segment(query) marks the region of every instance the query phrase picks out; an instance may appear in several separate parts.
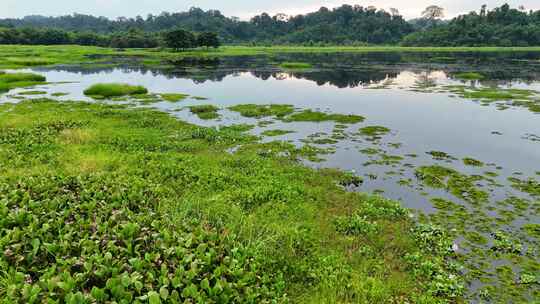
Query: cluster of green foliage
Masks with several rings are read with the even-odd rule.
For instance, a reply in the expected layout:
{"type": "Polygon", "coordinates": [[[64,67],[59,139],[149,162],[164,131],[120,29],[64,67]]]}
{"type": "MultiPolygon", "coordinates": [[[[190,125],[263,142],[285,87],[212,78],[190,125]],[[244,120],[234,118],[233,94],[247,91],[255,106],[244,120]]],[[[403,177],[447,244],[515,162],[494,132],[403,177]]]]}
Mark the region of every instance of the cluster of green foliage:
{"type": "Polygon", "coordinates": [[[256,142],[254,137],[241,133],[244,127],[215,129],[193,126],[156,111],[95,103],[61,102],[43,99],[0,105],[0,249],[0,297],[7,303],[21,302],[28,303],[219,303],[342,302],[387,303],[391,302],[442,303],[459,299],[447,281],[448,273],[432,272],[435,276],[418,275],[414,270],[427,260],[435,270],[445,269],[448,247],[442,256],[435,256],[416,233],[407,211],[394,202],[344,190],[341,185],[352,179],[337,170],[312,170],[279,153],[259,153],[268,150],[266,145],[256,142]],[[333,224],[353,213],[378,226],[370,235],[345,234],[333,224]],[[235,153],[225,152],[240,144],[244,147],[235,153]],[[432,277],[438,288],[433,292],[432,277]]]}
{"type": "Polygon", "coordinates": [[[145,94],[149,92],[145,87],[141,86],[135,86],[127,84],[115,83],[101,83],[93,85],[85,90],[84,93],[85,95],[99,98],[103,98],[118,97],[130,95],[145,94]]]}
{"type": "Polygon", "coordinates": [[[167,47],[172,48],[176,50],[183,49],[181,50],[199,47],[210,47],[217,48],[221,45],[218,37],[216,33],[210,32],[204,32],[197,35],[189,31],[181,29],[175,29],[164,33],[163,37],[164,43],[167,47]]]}
{"type": "Polygon", "coordinates": [[[447,23],[438,25],[425,30],[418,31],[405,37],[402,44],[406,46],[523,46],[531,46],[540,45],[540,11],[527,11],[510,8],[509,4],[505,4],[492,10],[487,10],[485,4],[479,12],[472,12],[468,14],[459,16],[447,23]]]}
{"type": "Polygon", "coordinates": [[[126,31],[101,34],[90,32],[70,32],[63,30],[51,28],[2,28],[0,24],[0,44],[44,45],[67,45],[71,44],[87,46],[96,46],[118,48],[154,48],[160,46],[164,46],[179,49],[202,47],[219,47],[220,42],[216,33],[210,32],[204,32],[197,34],[189,31],[181,30],[173,30],[157,34],[133,29],[126,31]]]}

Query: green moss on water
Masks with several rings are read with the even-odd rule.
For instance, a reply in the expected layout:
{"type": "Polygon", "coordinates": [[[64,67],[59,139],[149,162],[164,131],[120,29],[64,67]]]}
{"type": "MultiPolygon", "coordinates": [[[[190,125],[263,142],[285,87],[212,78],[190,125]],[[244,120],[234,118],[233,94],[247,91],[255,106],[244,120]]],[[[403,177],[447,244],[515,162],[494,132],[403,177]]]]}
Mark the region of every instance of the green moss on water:
{"type": "Polygon", "coordinates": [[[488,193],[480,189],[476,186],[476,182],[478,182],[481,177],[475,176],[469,176],[461,173],[451,168],[435,165],[431,166],[423,166],[416,169],[415,174],[418,179],[427,186],[440,189],[445,189],[452,194],[457,197],[471,203],[476,204],[484,203],[488,201],[489,195],[488,193]]]}
{"type": "Polygon", "coordinates": [[[281,130],[278,129],[274,130],[267,130],[261,133],[264,136],[273,137],[278,136],[282,136],[287,134],[294,133],[294,131],[285,130],[281,130]]]}
{"type": "Polygon", "coordinates": [[[105,98],[118,97],[132,95],[147,94],[148,90],[141,86],[135,86],[127,84],[115,83],[102,83],[93,85],[85,90],[84,94],[88,96],[100,96],[105,98]]]}
{"type": "Polygon", "coordinates": [[[523,99],[527,99],[536,93],[530,90],[514,89],[485,88],[478,88],[476,89],[468,89],[463,92],[463,97],[473,99],[479,99],[487,101],[501,101],[510,100],[508,101],[523,99]]]}
{"type": "Polygon", "coordinates": [[[331,138],[320,138],[318,139],[314,139],[310,141],[311,143],[321,145],[337,144],[339,141],[335,139],[331,138]]]}
{"type": "Polygon", "coordinates": [[[369,147],[370,148],[366,148],[359,150],[360,153],[368,155],[373,155],[382,154],[383,152],[382,150],[377,148],[369,147]]]}
{"type": "Polygon", "coordinates": [[[359,129],[359,134],[363,136],[372,137],[379,137],[388,134],[391,130],[385,127],[381,126],[369,126],[359,129]]]}
{"type": "Polygon", "coordinates": [[[190,96],[186,94],[172,93],[163,93],[158,95],[166,101],[173,102],[178,102],[184,100],[190,96]]]}
{"type": "Polygon", "coordinates": [[[391,166],[395,165],[400,164],[403,159],[403,157],[396,155],[381,154],[379,159],[373,159],[363,164],[365,166],[375,165],[384,166],[391,166]]]}
{"type": "Polygon", "coordinates": [[[500,175],[497,172],[487,171],[483,173],[485,174],[483,175],[485,175],[492,178],[498,177],[500,175]]]}
{"type": "Polygon", "coordinates": [[[219,108],[213,105],[195,105],[197,106],[193,106],[187,107],[190,109],[191,113],[195,114],[201,119],[206,120],[210,120],[219,118],[220,116],[218,113],[219,108]]]}
{"type": "Polygon", "coordinates": [[[291,122],[291,121],[300,122],[319,122],[332,121],[343,124],[353,124],[362,122],[366,119],[364,117],[357,115],[332,114],[314,111],[309,109],[296,113],[295,113],[286,117],[285,120],[291,122]]]}
{"type": "Polygon", "coordinates": [[[450,155],[445,152],[439,151],[429,151],[431,152],[427,152],[427,154],[432,156],[434,160],[453,160],[457,159],[450,155]]]}
{"type": "Polygon", "coordinates": [[[484,163],[478,160],[471,158],[466,157],[468,158],[463,158],[463,163],[468,166],[477,167],[483,167],[484,165],[484,163]]]}
{"type": "Polygon", "coordinates": [[[294,112],[294,108],[292,105],[276,104],[267,105],[245,104],[237,105],[228,108],[229,110],[240,113],[243,117],[256,118],[273,117],[271,116],[279,117],[283,117],[290,114],[294,112]]]}
{"type": "Polygon", "coordinates": [[[540,198],[540,182],[533,178],[526,179],[522,179],[514,177],[509,177],[508,179],[511,183],[512,187],[521,191],[529,194],[535,197],[540,198]]]}
{"type": "Polygon", "coordinates": [[[540,224],[536,223],[528,223],[524,225],[522,229],[531,237],[535,238],[539,240],[540,240],[540,224]]]}

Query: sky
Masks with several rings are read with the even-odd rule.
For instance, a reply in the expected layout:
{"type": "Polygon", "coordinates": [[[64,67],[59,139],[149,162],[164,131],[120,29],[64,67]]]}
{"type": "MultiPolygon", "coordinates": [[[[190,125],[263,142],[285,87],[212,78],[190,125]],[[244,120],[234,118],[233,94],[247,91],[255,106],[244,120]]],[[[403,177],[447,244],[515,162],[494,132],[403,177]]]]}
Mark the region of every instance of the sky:
{"type": "Polygon", "coordinates": [[[150,13],[157,14],[163,11],[173,12],[178,11],[185,11],[192,7],[199,7],[205,10],[210,9],[217,9],[227,16],[235,16],[245,20],[264,11],[270,14],[282,13],[293,15],[314,11],[323,6],[330,8],[344,4],[368,6],[372,5],[383,9],[396,8],[408,19],[419,17],[424,8],[434,4],[444,7],[448,18],[454,17],[462,13],[466,13],[472,10],[478,10],[482,4],[487,4],[491,8],[507,3],[514,7],[522,5],[527,9],[540,10],[540,0],[485,0],[481,1],[475,0],[359,0],[342,1],[332,0],[323,1],[309,0],[273,0],[267,1],[253,0],[109,0],[0,0],[2,8],[0,12],[0,18],[16,18],[28,15],[38,15],[55,16],[78,13],[115,18],[120,16],[131,17],[138,15],[145,16],[150,13]]]}

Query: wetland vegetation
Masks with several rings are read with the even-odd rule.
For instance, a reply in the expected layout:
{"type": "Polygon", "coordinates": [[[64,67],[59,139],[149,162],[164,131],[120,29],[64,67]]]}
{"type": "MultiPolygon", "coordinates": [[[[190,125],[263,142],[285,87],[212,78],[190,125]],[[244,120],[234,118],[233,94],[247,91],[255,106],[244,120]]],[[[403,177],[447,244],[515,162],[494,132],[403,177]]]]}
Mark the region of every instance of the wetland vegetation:
{"type": "MultiPolygon", "coordinates": [[[[377,92],[391,95],[394,89],[422,100],[444,95],[446,107],[494,106],[494,113],[510,111],[533,119],[539,95],[534,86],[516,88],[508,84],[493,87],[493,73],[479,65],[473,70],[463,69],[470,62],[456,52],[443,81],[423,73],[411,74],[417,80],[410,88],[387,80],[395,64],[418,65],[433,53],[385,53],[393,62],[373,69],[373,80],[336,79],[333,67],[317,66],[318,54],[281,54],[271,59],[241,57],[250,67],[238,66],[234,56],[209,65],[207,60],[196,59],[193,63],[172,63],[162,54],[152,74],[163,73],[174,81],[175,89],[157,76],[140,74],[122,61],[137,58],[139,68],[156,56],[145,51],[128,51],[119,57],[110,49],[92,49],[103,56],[89,56],[87,48],[74,48],[73,56],[59,56],[57,60],[45,60],[47,68],[19,66],[25,70],[1,73],[10,89],[2,94],[2,135],[4,214],[1,295],[8,299],[78,301],[176,302],[181,301],[287,302],[391,302],[448,303],[476,301],[527,301],[537,299],[538,271],[538,173],[512,167],[504,156],[455,151],[447,147],[410,145],[407,133],[429,134],[428,129],[413,129],[408,119],[400,129],[380,120],[388,111],[369,112],[369,105],[336,107],[344,99],[337,94],[331,103],[320,105],[324,91],[314,88],[322,97],[311,96],[318,107],[300,102],[307,91],[285,89],[290,98],[271,98],[283,103],[255,102],[252,95],[227,91],[236,102],[220,102],[204,79],[227,81],[227,74],[216,76],[214,68],[251,71],[248,79],[263,81],[270,92],[280,92],[275,82],[287,82],[283,75],[305,81],[328,83],[340,91],[359,89],[366,93],[376,81],[377,92]],[[69,67],[80,68],[91,76],[103,69],[114,83],[106,85],[86,80],[86,73],[71,80],[69,67]],[[302,70],[281,68],[279,62],[310,62],[311,68],[302,70]],[[166,74],[173,64],[189,64],[181,74],[166,74]],[[138,87],[113,74],[120,72],[140,80],[138,87]],[[97,86],[98,100],[86,97],[84,90],[97,86]],[[194,83],[176,85],[187,73],[194,83]],[[69,227],[78,222],[89,229],[80,231],[69,227]],[[96,71],[84,68],[102,60],[96,71]],[[60,78],[47,71],[59,71],[68,76],[60,78]],[[52,213],[60,214],[59,220],[53,220],[52,213]]],[[[361,70],[366,58],[378,58],[377,52],[368,55],[340,54],[335,57],[351,61],[351,68],[361,70]]],[[[540,130],[520,127],[514,142],[534,144],[540,130]]],[[[505,130],[494,124],[484,136],[510,140],[505,130]]],[[[69,49],[38,47],[43,57],[52,58],[69,49]]],[[[29,50],[24,47],[6,47],[3,52],[23,57],[29,50]]],[[[451,139],[457,128],[453,125],[441,134],[451,139]]],[[[442,135],[436,133],[425,142],[433,143],[442,135]]],[[[534,78],[524,67],[519,72],[534,78]]],[[[331,54],[324,57],[334,65],[331,54]]]]}
{"type": "Polygon", "coordinates": [[[432,17],[408,22],[398,14],[347,5],[285,20],[263,14],[248,22],[230,20],[219,13],[194,9],[186,13],[139,18],[137,30],[130,19],[114,21],[79,15],[52,18],[12,19],[6,29],[0,19],[0,43],[41,44],[84,44],[48,46],[0,45],[0,303],[500,303],[535,303],[540,301],[540,119],[540,50],[537,39],[539,13],[502,7],[440,21],[433,6],[432,17]],[[84,19],[96,35],[72,30],[74,19],[84,19]],[[23,29],[26,23],[57,24],[61,29],[23,29]],[[160,28],[165,20],[185,25],[181,28],[160,28]],[[242,42],[245,46],[217,46],[221,43],[242,42]],[[315,29],[322,24],[328,27],[326,36],[315,29]],[[190,28],[198,15],[197,30],[190,28]]]}
{"type": "Polygon", "coordinates": [[[463,288],[447,264],[449,240],[434,226],[417,226],[399,204],[379,197],[347,192],[340,185],[352,183],[350,176],[335,170],[311,170],[286,157],[259,153],[264,148],[254,137],[232,129],[217,130],[186,124],[159,112],[111,105],[39,99],[1,105],[0,140],[2,147],[1,241],[2,245],[0,293],[3,299],[30,302],[61,300],[68,303],[100,301],[137,302],[231,302],[310,301],[314,300],[380,302],[402,300],[430,302],[460,297],[463,288]],[[226,149],[241,144],[241,152],[229,154],[226,149]],[[430,272],[416,271],[429,260],[430,272]],[[352,248],[362,249],[351,255],[352,248]]]}

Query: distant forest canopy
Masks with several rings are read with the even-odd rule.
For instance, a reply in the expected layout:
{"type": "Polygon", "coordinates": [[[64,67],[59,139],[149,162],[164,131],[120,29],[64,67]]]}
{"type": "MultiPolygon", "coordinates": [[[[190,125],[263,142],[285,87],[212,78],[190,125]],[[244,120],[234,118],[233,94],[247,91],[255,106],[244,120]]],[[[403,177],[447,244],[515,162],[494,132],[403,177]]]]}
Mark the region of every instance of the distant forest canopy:
{"type": "Polygon", "coordinates": [[[167,46],[166,40],[168,32],[174,29],[181,29],[196,34],[191,47],[197,47],[196,33],[216,33],[221,43],[231,44],[282,45],[288,44],[299,45],[389,45],[422,46],[519,46],[540,45],[540,11],[527,11],[523,8],[513,9],[507,4],[489,11],[485,5],[479,11],[460,16],[448,21],[444,19],[444,9],[434,5],[429,7],[422,13],[422,17],[407,21],[402,17],[397,9],[383,10],[372,6],[368,7],[345,5],[332,9],[322,7],[318,11],[304,15],[290,16],[279,14],[272,16],[265,13],[254,17],[248,21],[242,21],[235,17],[227,17],[217,10],[204,11],[199,8],[192,8],[186,12],[172,13],[164,12],[158,15],[138,16],[134,18],[121,17],[113,20],[104,17],[76,14],[58,17],[30,16],[19,19],[0,19],[0,44],[76,44],[121,47],[146,47],[167,46]]]}

